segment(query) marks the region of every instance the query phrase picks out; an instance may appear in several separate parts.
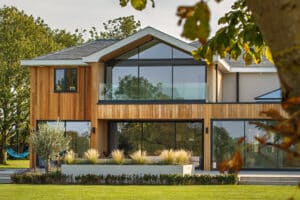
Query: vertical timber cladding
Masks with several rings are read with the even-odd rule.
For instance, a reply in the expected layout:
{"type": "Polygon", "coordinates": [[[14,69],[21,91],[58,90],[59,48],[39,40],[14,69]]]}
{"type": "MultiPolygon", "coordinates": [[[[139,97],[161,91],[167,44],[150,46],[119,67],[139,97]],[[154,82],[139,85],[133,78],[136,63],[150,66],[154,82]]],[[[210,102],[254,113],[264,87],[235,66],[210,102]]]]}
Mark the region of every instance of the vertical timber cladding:
{"type": "MultiPolygon", "coordinates": [[[[97,106],[98,119],[102,121],[109,120],[158,120],[195,120],[204,119],[204,170],[210,170],[211,148],[211,119],[266,119],[266,117],[260,115],[260,111],[265,111],[271,109],[279,110],[282,115],[286,114],[281,108],[281,104],[254,104],[248,103],[250,104],[101,104],[97,106]]],[[[106,135],[100,136],[105,140],[106,135]]],[[[104,124],[100,125],[105,129],[104,124]]]]}
{"type": "MultiPolygon", "coordinates": [[[[91,120],[91,108],[90,103],[91,95],[90,88],[91,82],[90,78],[91,70],[90,66],[86,66],[72,67],[78,69],[77,78],[77,92],[71,93],[54,93],[54,68],[67,68],[72,66],[60,67],[49,66],[45,67],[39,66],[37,67],[29,67],[30,75],[30,126],[31,130],[35,129],[37,120],[91,120]]],[[[35,154],[31,153],[31,167],[35,166],[34,160],[34,155],[35,154]]]]}

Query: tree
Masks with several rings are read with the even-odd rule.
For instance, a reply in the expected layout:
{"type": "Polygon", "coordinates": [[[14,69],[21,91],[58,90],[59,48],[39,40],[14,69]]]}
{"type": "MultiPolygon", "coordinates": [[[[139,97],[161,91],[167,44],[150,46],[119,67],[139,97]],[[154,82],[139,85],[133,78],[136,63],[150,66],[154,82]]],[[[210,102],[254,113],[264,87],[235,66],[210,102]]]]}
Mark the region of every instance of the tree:
{"type": "Polygon", "coordinates": [[[29,74],[27,69],[20,66],[20,59],[28,59],[67,47],[73,46],[78,43],[82,42],[82,37],[74,34],[71,34],[63,30],[51,30],[44,22],[41,18],[35,19],[14,7],[5,7],[0,8],[0,135],[1,143],[0,164],[6,164],[6,146],[8,145],[8,141],[18,133],[24,135],[24,132],[29,133],[29,74]]]}
{"type": "MultiPolygon", "coordinates": [[[[140,29],[141,25],[140,20],[136,21],[133,15],[129,16],[128,16],[116,18],[103,23],[104,31],[97,31],[96,27],[93,27],[88,31],[90,35],[90,40],[103,39],[121,39],[126,38],[131,35],[135,33],[140,29]]],[[[84,32],[86,31],[85,29],[84,32]]]]}
{"type": "MultiPolygon", "coordinates": [[[[195,5],[189,6],[179,6],[177,12],[179,18],[179,24],[183,23],[183,29],[182,36],[192,40],[197,39],[202,44],[199,49],[193,52],[194,57],[200,59],[205,59],[208,63],[212,62],[214,55],[218,55],[222,58],[227,56],[236,60],[241,54],[246,64],[254,63],[259,63],[264,55],[275,64],[279,77],[281,85],[283,99],[282,108],[288,113],[288,117],[281,116],[278,112],[271,110],[264,113],[278,122],[276,125],[268,126],[257,123],[268,132],[264,137],[256,139],[263,145],[272,145],[284,150],[293,156],[300,157],[300,139],[299,135],[300,131],[300,69],[300,27],[299,22],[300,4],[300,0],[237,0],[232,7],[232,11],[228,12],[225,16],[219,19],[219,23],[224,26],[217,31],[216,35],[208,40],[210,30],[209,26],[210,12],[206,1],[200,0],[195,5]],[[267,142],[271,132],[274,132],[284,138],[281,143],[276,144],[267,142]]],[[[143,10],[146,6],[147,0],[130,0],[131,4],[136,10],[143,10]]],[[[120,0],[120,6],[126,6],[129,2],[129,0],[120,0]]],[[[237,152],[232,161],[241,160],[238,157],[241,153],[237,152]]],[[[215,1],[220,2],[223,0],[216,0],[215,1]]],[[[237,171],[240,166],[236,166],[237,171]]]]}
{"type": "Polygon", "coordinates": [[[41,124],[39,127],[38,131],[31,135],[31,140],[34,151],[36,152],[39,157],[45,161],[45,172],[48,173],[50,168],[49,163],[53,157],[58,156],[60,152],[64,151],[69,149],[69,144],[71,140],[71,138],[67,136],[67,138],[64,134],[64,131],[62,127],[59,126],[59,123],[57,123],[56,127],[53,128],[46,124],[41,124]]]}

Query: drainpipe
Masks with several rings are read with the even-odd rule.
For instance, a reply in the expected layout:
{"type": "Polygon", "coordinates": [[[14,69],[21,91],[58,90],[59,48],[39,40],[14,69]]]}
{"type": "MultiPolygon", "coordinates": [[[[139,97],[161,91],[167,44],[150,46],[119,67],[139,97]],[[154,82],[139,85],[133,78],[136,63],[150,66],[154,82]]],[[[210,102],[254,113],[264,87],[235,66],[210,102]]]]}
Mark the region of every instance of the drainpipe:
{"type": "Polygon", "coordinates": [[[239,84],[240,80],[239,82],[240,76],[239,72],[237,72],[236,75],[236,101],[238,104],[239,100],[239,84]]]}
{"type": "Polygon", "coordinates": [[[218,63],[215,64],[216,79],[216,104],[218,101],[218,63]]]}

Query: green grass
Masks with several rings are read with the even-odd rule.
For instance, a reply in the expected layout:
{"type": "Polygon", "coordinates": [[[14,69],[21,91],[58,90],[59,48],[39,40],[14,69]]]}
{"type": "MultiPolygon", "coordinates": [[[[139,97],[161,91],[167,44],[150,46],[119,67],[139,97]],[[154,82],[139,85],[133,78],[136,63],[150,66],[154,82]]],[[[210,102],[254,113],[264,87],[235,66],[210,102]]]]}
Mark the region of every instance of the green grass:
{"type": "Polygon", "coordinates": [[[29,160],[8,160],[7,163],[7,165],[1,165],[0,163],[0,169],[7,168],[29,168],[29,160]]]}
{"type": "Polygon", "coordinates": [[[10,184],[12,185],[5,184],[7,185],[0,185],[0,200],[26,200],[24,199],[33,200],[101,200],[110,200],[114,199],[119,200],[216,200],[221,199],[242,200],[246,199],[265,200],[269,199],[274,200],[285,200],[295,194],[294,199],[300,199],[300,191],[294,186],[242,186],[238,185],[224,186],[91,186],[69,185],[18,185],[10,184]]]}

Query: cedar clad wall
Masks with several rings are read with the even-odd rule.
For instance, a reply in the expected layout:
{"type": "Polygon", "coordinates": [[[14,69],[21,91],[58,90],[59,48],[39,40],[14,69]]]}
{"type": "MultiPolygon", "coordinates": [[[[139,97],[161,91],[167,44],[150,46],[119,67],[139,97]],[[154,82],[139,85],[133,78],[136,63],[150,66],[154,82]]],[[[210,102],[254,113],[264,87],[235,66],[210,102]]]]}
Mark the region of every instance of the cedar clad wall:
{"type": "Polygon", "coordinates": [[[77,67],[78,71],[77,80],[77,93],[54,93],[54,69],[59,67],[30,67],[30,108],[31,109],[30,116],[31,127],[35,128],[36,124],[36,120],[90,120],[91,111],[90,106],[91,105],[90,98],[90,67],[77,67]]]}
{"type": "Polygon", "coordinates": [[[120,120],[124,119],[137,120],[193,120],[208,119],[206,120],[215,119],[266,119],[266,116],[259,115],[261,111],[267,111],[270,109],[278,110],[283,116],[285,113],[281,108],[281,104],[253,104],[248,104],[130,104],[108,105],[106,104],[102,105],[98,105],[98,119],[103,119],[120,120]]]}

